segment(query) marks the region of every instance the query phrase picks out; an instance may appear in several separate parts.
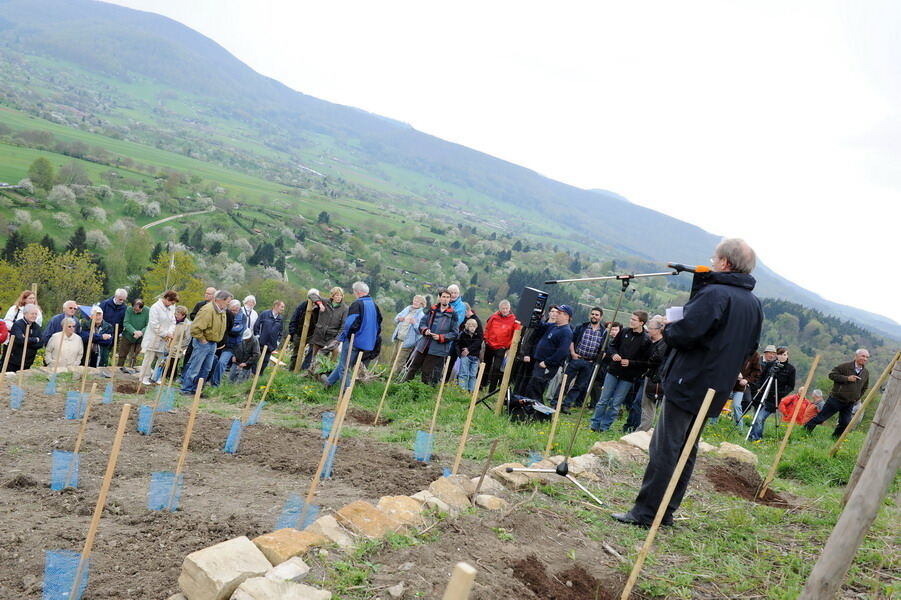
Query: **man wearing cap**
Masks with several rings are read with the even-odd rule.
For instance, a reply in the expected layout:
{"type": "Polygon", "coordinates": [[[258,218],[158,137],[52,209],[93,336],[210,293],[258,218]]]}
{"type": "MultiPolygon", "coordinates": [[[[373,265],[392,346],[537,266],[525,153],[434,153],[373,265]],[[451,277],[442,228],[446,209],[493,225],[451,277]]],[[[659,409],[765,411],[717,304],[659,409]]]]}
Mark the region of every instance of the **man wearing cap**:
{"type": "Polygon", "coordinates": [[[856,351],[854,360],[837,365],[829,374],[829,378],[834,382],[832,390],[821,411],[804,425],[808,432],[812,432],[816,425],[824,422],[834,414],[839,413],[838,422],[833,432],[833,437],[838,437],[842,434],[852,418],[854,406],[867,390],[869,383],[869,373],[865,366],[870,357],[868,350],[861,348],[856,351]]]}
{"type": "Polygon", "coordinates": [[[538,340],[531,355],[523,357],[524,362],[532,363],[533,367],[530,379],[524,391],[524,396],[537,400],[541,400],[548,383],[565,361],[568,355],[573,334],[570,324],[573,314],[573,309],[567,305],[558,305],[556,314],[552,313],[550,319],[538,332],[538,340]]]}

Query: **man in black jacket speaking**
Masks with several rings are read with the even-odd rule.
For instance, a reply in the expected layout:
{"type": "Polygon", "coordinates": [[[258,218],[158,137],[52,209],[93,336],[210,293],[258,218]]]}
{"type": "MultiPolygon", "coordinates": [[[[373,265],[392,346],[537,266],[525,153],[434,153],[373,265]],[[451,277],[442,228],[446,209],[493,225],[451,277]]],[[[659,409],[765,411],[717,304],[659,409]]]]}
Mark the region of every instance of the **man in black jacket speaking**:
{"type": "MultiPolygon", "coordinates": [[[[739,239],[724,239],[716,248],[712,262],[712,271],[684,307],[682,319],[665,325],[664,338],[671,351],[663,370],[664,403],[662,411],[649,448],[649,462],[634,507],[629,512],[613,514],[613,518],[622,522],[643,526],[651,524],[657,512],[695,418],[707,419],[720,413],[734,385],[736,376],[747,356],[757,348],[761,330],[763,315],[759,300],[751,293],[756,281],[750,274],[756,263],[755,253],[747,243],[739,239]],[[707,414],[698,415],[708,387],[716,392],[707,414]]],[[[697,451],[695,444],[664,514],[663,525],[672,524],[674,511],[678,509],[691,476],[697,451]]]]}

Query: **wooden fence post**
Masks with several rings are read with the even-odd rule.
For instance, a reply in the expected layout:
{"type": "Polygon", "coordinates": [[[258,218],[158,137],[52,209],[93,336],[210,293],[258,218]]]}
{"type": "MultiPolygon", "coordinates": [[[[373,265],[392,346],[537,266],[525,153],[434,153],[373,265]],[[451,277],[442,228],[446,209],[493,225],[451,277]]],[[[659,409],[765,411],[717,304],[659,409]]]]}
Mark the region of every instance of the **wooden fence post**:
{"type": "Polygon", "coordinates": [[[495,402],[494,411],[496,415],[502,414],[506,394],[509,386],[510,379],[522,333],[522,328],[519,328],[514,331],[510,347],[507,353],[507,360],[497,398],[495,402]]]}

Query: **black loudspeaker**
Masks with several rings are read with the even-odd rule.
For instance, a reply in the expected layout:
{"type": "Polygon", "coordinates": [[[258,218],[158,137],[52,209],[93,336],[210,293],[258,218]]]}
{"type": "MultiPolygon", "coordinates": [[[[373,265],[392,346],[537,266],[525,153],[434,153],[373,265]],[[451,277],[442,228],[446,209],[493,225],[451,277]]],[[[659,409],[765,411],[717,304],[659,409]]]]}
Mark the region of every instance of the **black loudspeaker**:
{"type": "Polygon", "coordinates": [[[515,312],[517,318],[525,328],[532,328],[538,325],[540,321],[547,302],[548,297],[548,293],[529,287],[525,287],[521,293],[519,303],[515,312]]]}

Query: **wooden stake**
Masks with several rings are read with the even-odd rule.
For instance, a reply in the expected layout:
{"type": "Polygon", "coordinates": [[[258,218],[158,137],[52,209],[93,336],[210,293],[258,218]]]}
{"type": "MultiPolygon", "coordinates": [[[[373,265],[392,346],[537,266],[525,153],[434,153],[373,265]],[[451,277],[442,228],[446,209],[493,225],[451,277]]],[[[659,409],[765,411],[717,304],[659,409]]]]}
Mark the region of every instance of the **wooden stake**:
{"type": "MultiPolygon", "coordinates": [[[[88,366],[90,362],[90,356],[92,347],[94,331],[95,331],[95,321],[93,317],[93,306],[90,318],[91,321],[90,326],[89,337],[85,357],[80,393],[83,398],[85,392],[88,370],[88,366]]],[[[139,387],[138,393],[140,393],[140,389],[139,387]]]]}
{"type": "Polygon", "coordinates": [[[260,404],[265,401],[272,385],[275,375],[282,362],[282,358],[285,357],[285,353],[290,336],[286,336],[279,351],[275,365],[273,365],[262,396],[260,400],[260,404]]]}
{"type": "Polygon", "coordinates": [[[545,458],[549,457],[558,423],[562,405],[562,403],[566,390],[568,375],[564,374],[560,385],[556,407],[551,426],[545,451],[545,458]]]}
{"type": "Polygon", "coordinates": [[[445,385],[445,381],[450,362],[450,355],[448,355],[445,360],[438,392],[429,431],[429,436],[433,435],[435,430],[436,422],[442,398],[445,385]]]}
{"type": "MultiPolygon", "coordinates": [[[[166,387],[168,390],[172,388],[178,363],[181,344],[182,339],[184,338],[184,334],[190,330],[187,326],[178,334],[177,339],[172,351],[170,353],[171,366],[169,376],[169,381],[166,387]]],[[[163,378],[165,378],[165,369],[163,373],[163,378]]],[[[202,378],[197,380],[201,381],[202,378]]]]}
{"type": "MultiPolygon", "coordinates": [[[[177,343],[173,331],[173,336],[170,340],[166,359],[163,363],[162,370],[161,379],[158,383],[156,397],[154,403],[153,412],[156,413],[158,408],[165,385],[163,385],[166,377],[166,370],[168,367],[173,356],[173,349],[177,343]]],[[[150,375],[148,375],[149,380],[150,375]]]]}
{"type": "Polygon", "coordinates": [[[111,362],[111,367],[114,371],[117,364],[117,353],[119,333],[119,324],[114,324],[114,334],[113,339],[114,339],[112,351],[111,362]]]}
{"type": "Polygon", "coordinates": [[[646,539],[636,559],[635,563],[621,595],[621,600],[628,600],[646,558],[665,514],[668,506],[685,466],[697,440],[715,394],[713,389],[709,388],[687,439],[668,485],[662,498],[646,539]]]}
{"type": "Polygon", "coordinates": [[[299,525],[302,526],[308,512],[309,507],[313,499],[326,463],[332,447],[336,446],[353,390],[358,372],[362,359],[362,352],[359,353],[354,367],[353,378],[350,385],[341,397],[336,408],[336,413],[330,433],[324,446],[323,452],[315,472],[312,478],[299,521],[299,525]]]}
{"type": "Polygon", "coordinates": [[[355,334],[351,334],[349,342],[348,351],[346,356],[344,368],[340,382],[340,386],[338,398],[339,402],[343,396],[345,388],[346,379],[350,370],[350,366],[351,356],[354,348],[355,334]]]}
{"type": "Polygon", "coordinates": [[[65,338],[65,331],[64,326],[60,333],[60,339],[57,348],[57,354],[55,362],[54,360],[53,373],[54,377],[57,374],[65,338]]]}
{"type": "Polygon", "coordinates": [[[843,495],[842,502],[843,506],[847,503],[857,486],[859,480],[865,469],[874,448],[884,434],[887,425],[893,413],[901,410],[901,363],[896,362],[884,394],[869,427],[867,437],[858,454],[857,460],[843,495]]]}
{"type": "MultiPolygon", "coordinates": [[[[300,337],[298,342],[297,359],[293,369],[293,373],[298,373],[305,357],[306,343],[314,302],[308,297],[305,312],[304,320],[300,337]]],[[[312,358],[311,360],[311,368],[312,366],[312,358]]]]}
{"type": "Polygon", "coordinates": [[[465,448],[473,415],[478,399],[480,385],[485,369],[485,363],[481,362],[479,368],[467,415],[455,458],[452,469],[452,474],[457,474],[462,458],[463,452],[465,448]]]}
{"type": "Polygon", "coordinates": [[[487,472],[490,467],[499,439],[495,438],[492,443],[477,485],[473,493],[473,498],[478,495],[487,472]]]}
{"type": "Polygon", "coordinates": [[[880,376],[875,385],[871,387],[867,395],[850,422],[829,451],[829,456],[834,457],[847,436],[856,426],[862,419],[866,410],[867,406],[886,379],[896,363],[901,359],[901,351],[898,351],[886,367],[880,376]]]}
{"type": "Polygon", "coordinates": [[[398,341],[397,348],[395,354],[385,387],[379,403],[373,425],[377,425],[392,379],[398,363],[402,348],[402,342],[398,341]]]}
{"type": "MultiPolygon", "coordinates": [[[[73,450],[73,454],[79,453],[88,421],[93,402],[95,398],[97,386],[96,382],[92,384],[92,385],[83,417],[78,432],[73,450]]],[[[67,477],[65,481],[69,482],[69,477],[67,477]]]]}
{"type": "Polygon", "coordinates": [[[767,491],[769,485],[774,479],[778,466],[796,422],[803,400],[813,380],[821,355],[816,355],[812,364],[805,383],[799,390],[799,397],[783,438],[769,471],[761,485],[756,498],[762,499],[767,491]]]}
{"type": "Polygon", "coordinates": [[[30,334],[31,326],[30,322],[26,327],[24,339],[24,344],[22,353],[22,357],[20,362],[20,366],[19,370],[17,374],[17,379],[18,387],[22,388],[23,381],[26,358],[27,355],[28,341],[30,334]]]}
{"type": "Polygon", "coordinates": [[[0,370],[0,385],[5,386],[6,384],[6,377],[5,377],[8,367],[8,365],[11,355],[15,341],[15,337],[10,334],[9,338],[9,342],[7,345],[5,356],[3,361],[2,370],[0,370]]]}
{"type": "Polygon", "coordinates": [[[183,470],[194,425],[204,383],[204,379],[198,379],[197,387],[191,407],[182,444],[181,450],[174,475],[173,484],[167,504],[167,508],[171,507],[177,491],[178,480],[183,470]]]}
{"type": "Polygon", "coordinates": [[[260,355],[251,387],[248,393],[247,399],[242,413],[241,422],[245,424],[250,414],[251,407],[260,375],[266,356],[268,349],[268,345],[264,345],[260,355]]]}
{"type": "Polygon", "coordinates": [[[891,415],[884,431],[870,457],[857,485],[854,489],[848,502],[826,543],[820,556],[812,570],[799,599],[804,600],[818,600],[836,597],[842,583],[864,537],[875,519],[901,464],[901,411],[897,407],[891,415]]]}
{"type": "Polygon", "coordinates": [[[106,470],[101,486],[100,491],[76,572],[69,598],[76,598],[84,569],[89,559],[101,516],[105,505],[106,499],[114,472],[123,437],[125,432],[131,405],[127,403],[123,405],[121,414],[106,470]]]}
{"type": "Polygon", "coordinates": [[[36,294],[38,289],[38,284],[33,282],[32,284],[31,282],[31,288],[32,293],[36,294]]]}
{"type": "Polygon", "coordinates": [[[495,414],[499,415],[502,413],[506,395],[508,388],[513,366],[520,341],[522,333],[522,328],[514,330],[510,348],[507,353],[507,360],[494,409],[495,414]]]}
{"type": "Polygon", "coordinates": [[[477,570],[466,562],[459,562],[455,566],[450,580],[441,600],[467,600],[470,596],[477,570]]]}

